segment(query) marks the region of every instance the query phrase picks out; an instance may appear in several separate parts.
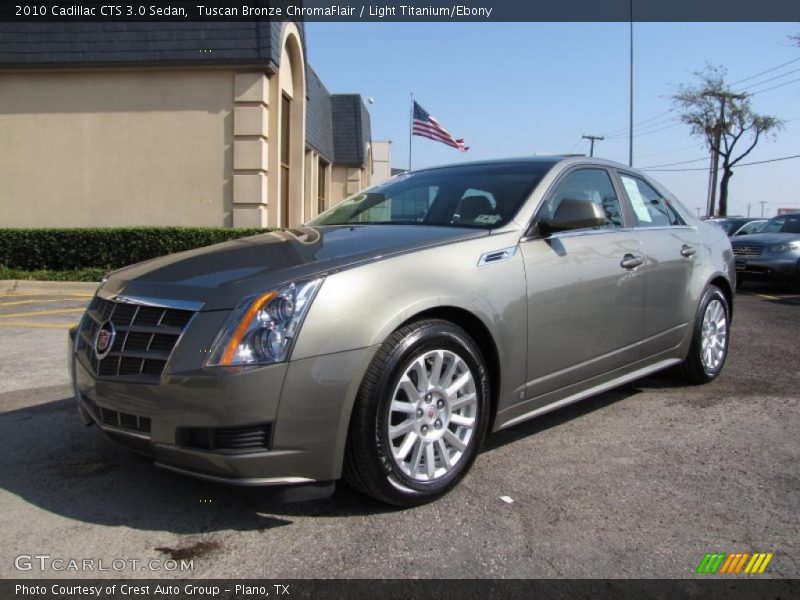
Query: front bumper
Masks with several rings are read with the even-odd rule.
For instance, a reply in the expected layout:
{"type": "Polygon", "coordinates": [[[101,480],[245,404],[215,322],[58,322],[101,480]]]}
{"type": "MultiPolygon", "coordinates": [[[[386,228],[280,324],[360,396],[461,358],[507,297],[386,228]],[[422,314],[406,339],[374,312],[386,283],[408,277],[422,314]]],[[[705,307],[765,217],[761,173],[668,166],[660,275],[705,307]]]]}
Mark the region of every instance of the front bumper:
{"type": "Polygon", "coordinates": [[[74,352],[74,335],[70,332],[70,365],[77,402],[84,412],[112,439],[136,451],[152,457],[158,466],[192,476],[239,485],[281,485],[331,481],[340,478],[349,415],[359,382],[377,347],[320,356],[287,363],[251,368],[202,368],[186,371],[165,371],[157,385],[97,379],[74,352]],[[224,439],[220,448],[208,439],[224,439]],[[251,444],[256,437],[260,447],[251,444]]]}
{"type": "Polygon", "coordinates": [[[749,279],[774,280],[785,280],[793,278],[798,272],[798,256],[790,253],[789,255],[766,255],[750,257],[748,256],[735,256],[735,260],[736,272],[738,276],[743,276],[749,279]]]}

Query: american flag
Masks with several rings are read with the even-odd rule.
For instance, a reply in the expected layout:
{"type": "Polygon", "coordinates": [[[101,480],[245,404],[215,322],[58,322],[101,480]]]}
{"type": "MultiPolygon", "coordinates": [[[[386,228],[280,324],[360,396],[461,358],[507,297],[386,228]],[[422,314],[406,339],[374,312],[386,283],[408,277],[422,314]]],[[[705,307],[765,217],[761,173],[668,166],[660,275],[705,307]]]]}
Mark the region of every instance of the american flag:
{"type": "Polygon", "coordinates": [[[433,117],[414,100],[413,107],[412,132],[415,135],[428,138],[445,144],[458,149],[463,153],[470,149],[465,145],[463,139],[456,139],[433,117]]]}

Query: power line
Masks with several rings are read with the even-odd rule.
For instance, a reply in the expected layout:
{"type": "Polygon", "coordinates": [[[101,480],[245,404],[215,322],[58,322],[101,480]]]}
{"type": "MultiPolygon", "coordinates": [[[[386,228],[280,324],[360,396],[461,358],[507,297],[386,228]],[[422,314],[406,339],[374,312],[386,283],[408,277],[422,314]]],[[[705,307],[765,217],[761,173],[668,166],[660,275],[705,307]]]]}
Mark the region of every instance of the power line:
{"type": "MultiPolygon", "coordinates": [[[[747,162],[734,165],[734,168],[763,164],[800,158],[800,154],[798,154],[759,161],[747,162]]],[[[708,171],[708,168],[696,168],[674,169],[643,168],[639,170],[654,171],[671,171],[675,172],[684,171],[708,171]]]]}
{"type": "MultiPolygon", "coordinates": [[[[650,118],[641,121],[634,124],[634,127],[638,127],[642,125],[663,117],[675,111],[675,109],[673,108],[662,113],[650,118]]],[[[629,131],[629,127],[623,127],[603,133],[602,135],[606,136],[626,134],[627,131],[629,131]]]]}
{"type": "Polygon", "coordinates": [[[681,151],[689,149],[696,149],[699,143],[696,143],[678,148],[641,155],[640,158],[644,158],[663,155],[681,151]]]}
{"type": "MultiPolygon", "coordinates": [[[[633,137],[638,137],[651,134],[660,132],[669,129],[676,127],[682,124],[681,122],[677,122],[670,125],[663,127],[638,133],[635,133],[633,137]]],[[[627,138],[627,135],[623,136],[607,137],[607,139],[613,140],[627,138]]]]}
{"type": "Polygon", "coordinates": [[[757,77],[764,74],[771,72],[788,65],[800,61],[800,57],[795,59],[791,60],[760,72],[755,74],[732,83],[729,85],[733,86],[737,85],[743,82],[757,77]]]}
{"type": "Polygon", "coordinates": [[[796,68],[779,75],[775,76],[759,82],[754,83],[747,87],[740,90],[742,92],[751,93],[752,87],[757,87],[769,82],[779,79],[796,72],[800,71],[800,68],[796,68]]]}
{"type": "Polygon", "coordinates": [[[694,163],[702,161],[708,161],[708,156],[701,158],[683,161],[664,164],[653,165],[646,167],[640,167],[640,169],[652,169],[677,165],[694,163]]]}
{"type": "Polygon", "coordinates": [[[755,91],[749,95],[752,96],[768,91],[780,88],[795,83],[800,82],[800,78],[798,78],[793,80],[777,85],[771,87],[755,91]]]}

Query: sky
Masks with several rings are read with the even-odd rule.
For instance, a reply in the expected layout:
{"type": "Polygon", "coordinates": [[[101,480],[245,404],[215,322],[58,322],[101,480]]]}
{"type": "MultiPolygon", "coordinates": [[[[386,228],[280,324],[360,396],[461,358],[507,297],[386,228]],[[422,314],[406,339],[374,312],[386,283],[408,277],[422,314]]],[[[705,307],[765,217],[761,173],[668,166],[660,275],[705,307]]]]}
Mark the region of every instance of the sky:
{"type": "MultiPolygon", "coordinates": [[[[413,138],[412,168],[476,160],[536,154],[589,153],[589,142],[581,139],[582,134],[606,135],[606,140],[597,142],[594,155],[628,162],[629,23],[306,23],[308,60],[332,93],[359,93],[374,100],[370,108],[373,140],[392,139],[392,167],[408,167],[410,94],[457,138],[464,138],[470,149],[466,154],[424,138],[413,138]]],[[[636,23],[634,27],[634,166],[702,171],[649,171],[649,175],[663,183],[692,211],[705,206],[708,182],[708,151],[671,112],[671,96],[680,84],[693,83],[694,73],[709,62],[727,67],[729,83],[747,79],[733,89],[751,91],[753,110],[786,120],[784,128],[774,140],[762,141],[743,163],[800,154],[800,49],[789,37],[800,33],[798,23],[636,23]],[[757,77],[750,77],[789,61],[796,61],[757,77]]],[[[800,159],[735,168],[729,193],[729,214],[761,216],[762,206],[767,216],[773,216],[778,207],[800,207],[800,159]]]]}

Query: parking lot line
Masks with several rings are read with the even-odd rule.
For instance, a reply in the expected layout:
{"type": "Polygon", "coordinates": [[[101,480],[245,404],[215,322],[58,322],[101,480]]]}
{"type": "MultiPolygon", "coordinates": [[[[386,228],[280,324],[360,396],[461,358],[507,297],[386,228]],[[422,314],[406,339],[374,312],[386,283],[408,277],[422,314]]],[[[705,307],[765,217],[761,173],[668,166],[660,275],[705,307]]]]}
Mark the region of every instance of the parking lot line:
{"type": "Polygon", "coordinates": [[[13,318],[34,316],[55,314],[76,313],[82,313],[85,311],[85,307],[75,307],[77,308],[65,309],[60,309],[37,311],[33,311],[13,313],[0,313],[0,318],[13,318]]]}
{"type": "Polygon", "coordinates": [[[0,297],[51,297],[56,296],[66,298],[92,298],[95,294],[75,293],[47,292],[19,292],[14,291],[10,292],[0,293],[0,297]]]}
{"type": "Polygon", "coordinates": [[[780,300],[781,298],[777,296],[770,295],[764,294],[758,294],[759,297],[764,299],[771,300],[780,300]]]}
{"type": "Polygon", "coordinates": [[[7,306],[15,305],[32,304],[47,303],[68,302],[76,302],[81,300],[76,298],[75,299],[69,298],[71,299],[58,298],[54,299],[50,299],[17,300],[9,302],[0,301],[0,307],[7,306]]]}
{"type": "Polygon", "coordinates": [[[57,323],[45,323],[26,321],[2,321],[0,324],[0,328],[36,328],[59,329],[69,329],[78,323],[65,323],[61,324],[57,323]]]}

